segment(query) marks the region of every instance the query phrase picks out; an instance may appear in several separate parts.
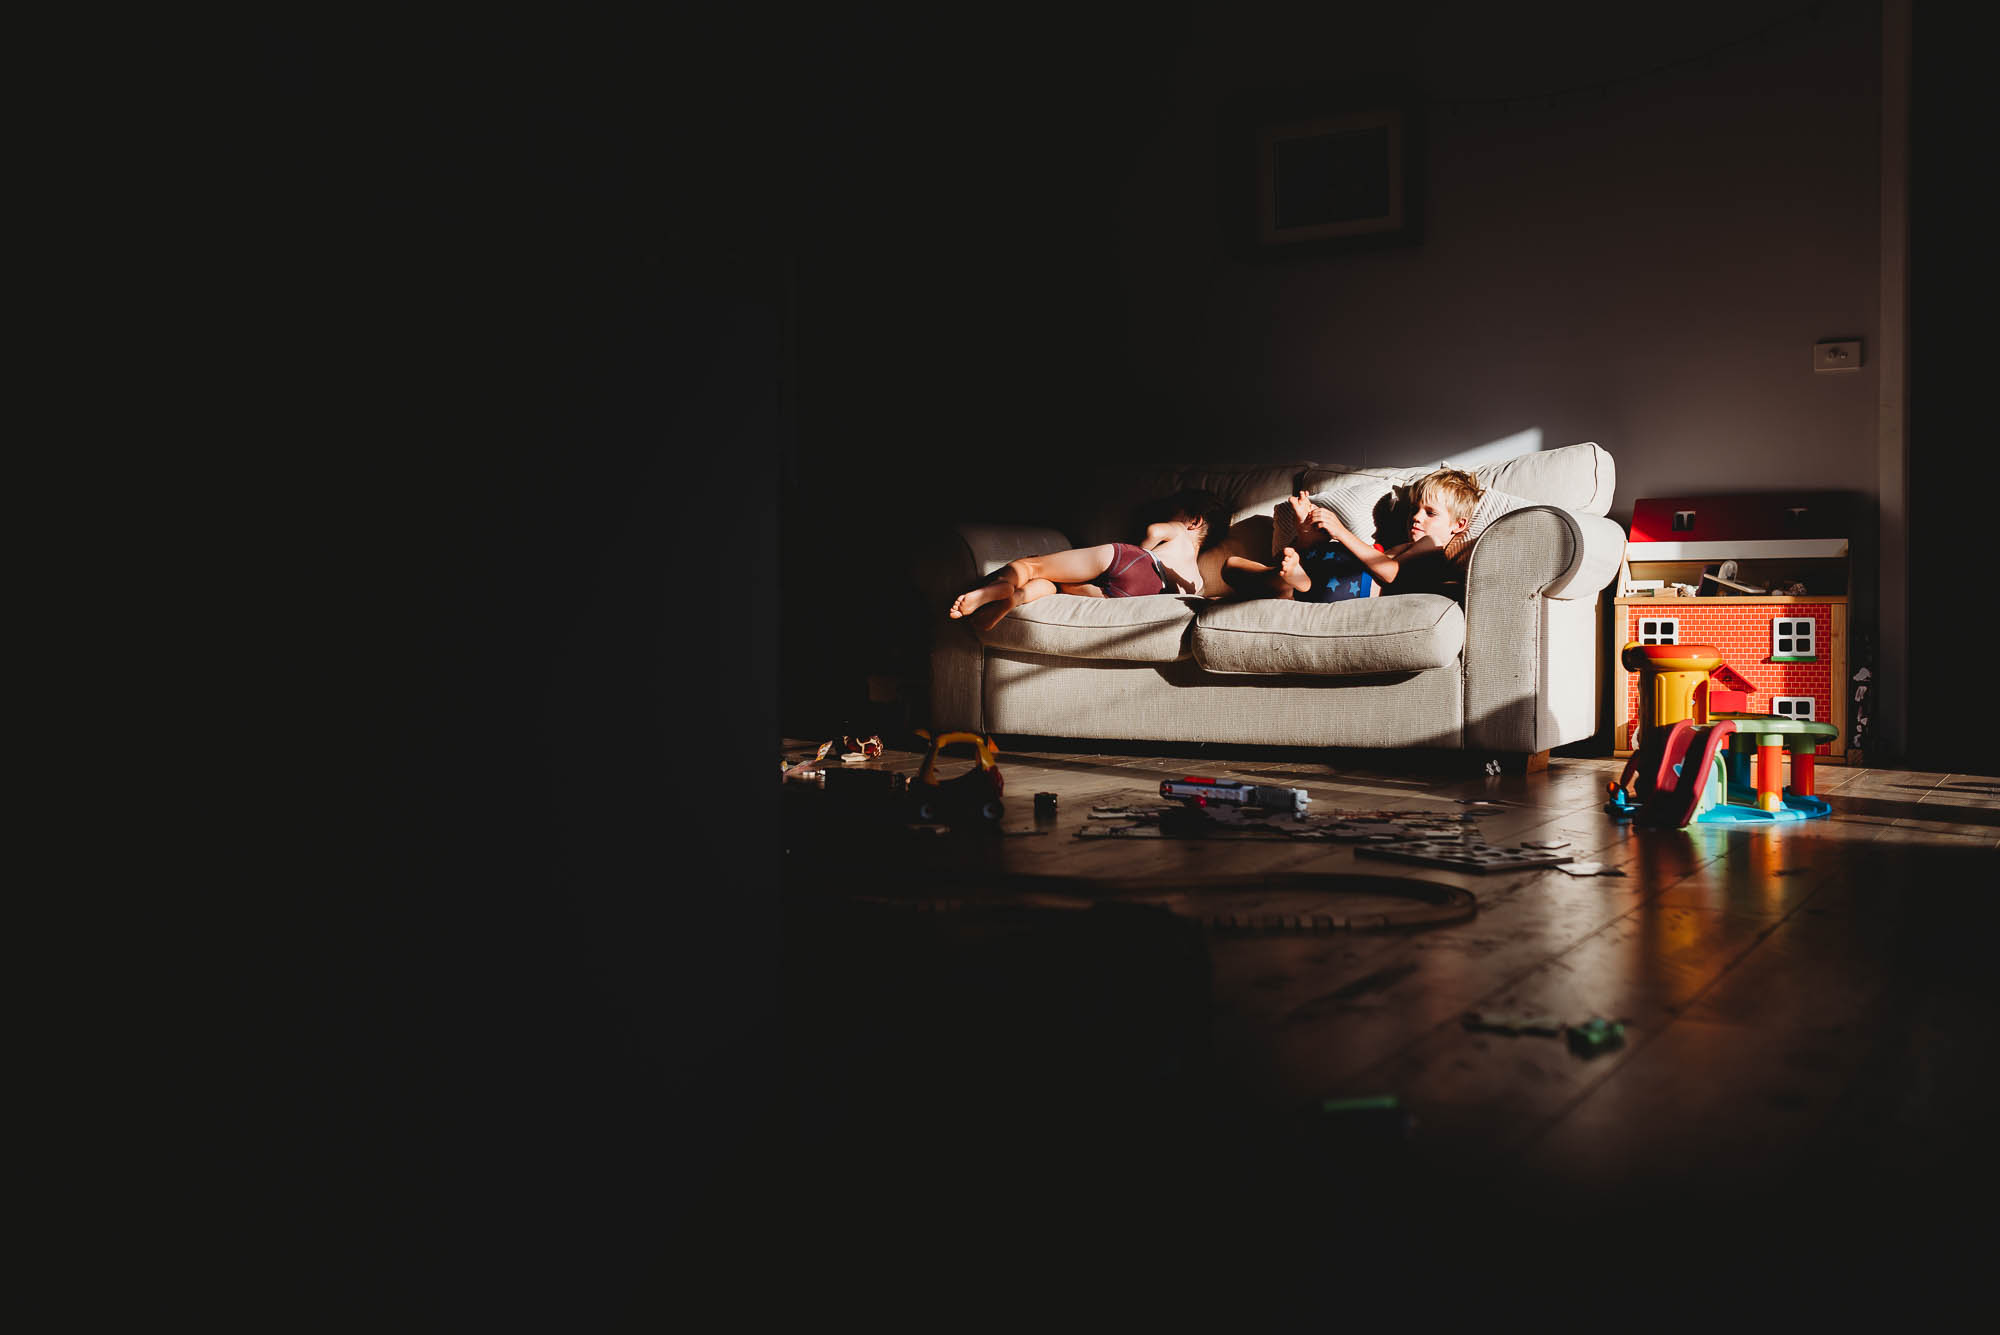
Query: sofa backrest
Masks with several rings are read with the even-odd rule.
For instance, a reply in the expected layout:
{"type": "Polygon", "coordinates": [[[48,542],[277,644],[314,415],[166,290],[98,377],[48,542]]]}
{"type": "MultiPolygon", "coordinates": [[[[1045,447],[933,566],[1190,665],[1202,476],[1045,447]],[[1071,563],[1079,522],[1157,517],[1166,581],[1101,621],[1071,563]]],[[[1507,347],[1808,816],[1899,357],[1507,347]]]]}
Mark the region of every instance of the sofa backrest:
{"type": "MultiPolygon", "coordinates": [[[[1472,469],[1475,478],[1483,488],[1500,491],[1530,503],[1553,505],[1585,514],[1604,515],[1610,510],[1615,484],[1615,467],[1611,456],[1595,442],[1587,442],[1526,454],[1472,469]]],[[[1299,487],[1310,493],[1324,493],[1366,478],[1383,478],[1400,485],[1412,482],[1439,467],[1452,466],[1448,459],[1435,464],[1403,469],[1355,469],[1306,465],[1300,473],[1299,487]]]]}
{"type": "MultiPolygon", "coordinates": [[[[1204,488],[1218,493],[1232,508],[1233,522],[1270,524],[1277,505],[1298,490],[1319,494],[1368,480],[1404,485],[1431,471],[1436,465],[1399,469],[1326,466],[1308,461],[1237,466],[1192,463],[1126,468],[1103,465],[1082,469],[1065,479],[1060,496],[1053,499],[1048,520],[1079,546],[1137,539],[1148,504],[1186,488],[1204,488]]],[[[1609,511],[1616,476],[1611,456],[1593,441],[1511,458],[1472,470],[1482,487],[1528,503],[1556,505],[1583,513],[1602,515],[1609,511]]]]}
{"type": "Polygon", "coordinates": [[[1293,492],[1301,472],[1312,465],[1298,462],[1243,466],[1184,464],[1125,470],[1095,468],[1071,476],[1064,484],[1069,500],[1056,517],[1056,524],[1079,546],[1114,541],[1135,541],[1150,504],[1182,490],[1198,488],[1215,492],[1231,507],[1232,523],[1269,523],[1274,506],[1293,492]]]}
{"type": "MultiPolygon", "coordinates": [[[[1609,454],[1592,441],[1553,450],[1521,455],[1471,470],[1485,494],[1474,514],[1466,536],[1475,542],[1488,525],[1511,511],[1528,505],[1552,505],[1584,514],[1602,515],[1610,509],[1616,472],[1609,454]]],[[[1349,470],[1310,468],[1301,473],[1302,488],[1341,517],[1342,522],[1360,536],[1387,546],[1404,539],[1414,502],[1409,486],[1439,465],[1395,470],[1349,470]]],[[[1291,513],[1278,509],[1272,535],[1273,551],[1295,540],[1291,513]]]]}

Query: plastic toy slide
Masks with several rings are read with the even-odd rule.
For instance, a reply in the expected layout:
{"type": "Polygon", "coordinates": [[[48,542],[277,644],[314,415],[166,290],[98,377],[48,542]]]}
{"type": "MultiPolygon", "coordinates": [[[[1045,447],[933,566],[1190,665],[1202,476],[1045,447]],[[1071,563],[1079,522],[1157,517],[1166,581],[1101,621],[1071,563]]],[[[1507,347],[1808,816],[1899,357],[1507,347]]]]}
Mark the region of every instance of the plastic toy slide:
{"type": "MultiPolygon", "coordinates": [[[[1632,819],[1645,826],[1679,828],[1687,826],[1700,811],[1704,794],[1709,791],[1711,775],[1719,751],[1735,728],[1732,722],[1723,721],[1700,727],[1688,720],[1676,721],[1665,739],[1655,772],[1651,776],[1639,775],[1638,795],[1641,800],[1632,819]]],[[[1643,757],[1636,755],[1628,762],[1620,787],[1634,775],[1643,757]]]]}

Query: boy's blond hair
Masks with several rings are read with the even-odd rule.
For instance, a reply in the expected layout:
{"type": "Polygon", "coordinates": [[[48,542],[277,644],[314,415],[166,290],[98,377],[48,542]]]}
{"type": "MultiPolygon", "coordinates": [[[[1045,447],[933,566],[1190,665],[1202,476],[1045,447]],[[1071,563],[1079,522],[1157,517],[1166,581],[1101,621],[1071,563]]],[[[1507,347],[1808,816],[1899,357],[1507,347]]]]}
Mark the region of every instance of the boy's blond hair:
{"type": "Polygon", "coordinates": [[[1469,524],[1485,491],[1469,471],[1447,468],[1440,468],[1412,483],[1410,495],[1420,505],[1428,498],[1435,498],[1452,518],[1465,520],[1469,524]]]}

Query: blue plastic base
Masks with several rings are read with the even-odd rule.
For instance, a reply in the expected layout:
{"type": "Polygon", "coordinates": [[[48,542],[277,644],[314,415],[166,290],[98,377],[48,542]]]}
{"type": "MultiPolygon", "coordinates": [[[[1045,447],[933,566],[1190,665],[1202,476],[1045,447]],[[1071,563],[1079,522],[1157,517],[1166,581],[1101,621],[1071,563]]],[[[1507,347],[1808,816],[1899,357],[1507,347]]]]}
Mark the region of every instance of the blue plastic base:
{"type": "Polygon", "coordinates": [[[1831,806],[1821,797],[1796,795],[1788,790],[1782,794],[1780,809],[1768,812],[1755,806],[1730,802],[1719,804],[1694,816],[1694,823],[1755,823],[1786,822],[1825,818],[1831,814],[1831,806]]]}
{"type": "MultiPolygon", "coordinates": [[[[1831,814],[1830,805],[1821,797],[1796,795],[1787,790],[1782,797],[1783,806],[1776,812],[1767,812],[1754,806],[1729,802],[1719,803],[1696,815],[1690,823],[1738,823],[1749,824],[1796,821],[1825,818],[1831,814]]],[[[1622,791],[1605,804],[1604,811],[1615,820],[1630,821],[1640,808],[1638,804],[1625,797],[1622,791]]]]}

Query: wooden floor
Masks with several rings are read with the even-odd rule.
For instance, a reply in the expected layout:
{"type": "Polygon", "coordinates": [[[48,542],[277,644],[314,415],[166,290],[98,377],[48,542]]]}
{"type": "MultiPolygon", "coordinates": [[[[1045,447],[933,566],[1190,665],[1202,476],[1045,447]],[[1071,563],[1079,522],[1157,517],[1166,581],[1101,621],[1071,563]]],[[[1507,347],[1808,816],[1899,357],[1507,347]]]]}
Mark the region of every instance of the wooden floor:
{"type": "MultiPolygon", "coordinates": [[[[794,1129],[806,1200],[889,1192],[917,1217],[954,1221],[1049,1209],[1089,1234],[1100,1217],[1128,1232],[1158,1228],[1264,1261],[1334,1243],[1406,1256],[1408,1238],[1445,1235],[1530,1248],[1587,1226],[1683,1233],[1691,1255],[1709,1241],[1930,1237],[1945,1196],[1994,1184],[1995,988],[2000,782],[1991,777],[1822,767],[1830,819],[1763,828],[1632,829],[1601,810],[1620,760],[1556,756],[1543,772],[1489,776],[1463,758],[1259,750],[1171,755],[1002,738],[1006,809],[997,837],[925,834],[797,787],[787,801],[787,990],[793,1087],[807,1092],[794,1129]],[[1392,810],[1470,813],[1489,844],[1550,840],[1618,875],[1575,876],[1549,868],[1485,874],[1375,860],[1348,844],[1269,839],[1082,838],[1093,806],[1160,805],[1158,781],[1187,773],[1304,786],[1315,814],[1392,810]],[[1471,891],[1478,907],[1470,921],[1397,930],[1311,930],[1310,920],[1407,902],[1338,878],[1411,879],[1471,891]],[[1467,1012],[1622,1022],[1624,1046],[1587,1058],[1556,1037],[1468,1029],[1467,1012]],[[1325,1101],[1385,1097],[1407,1113],[1326,1112],[1325,1101]],[[1056,818],[1036,820],[1035,793],[1055,793],[1056,818]]],[[[921,757],[896,751],[854,768],[914,773],[921,757]]]]}

